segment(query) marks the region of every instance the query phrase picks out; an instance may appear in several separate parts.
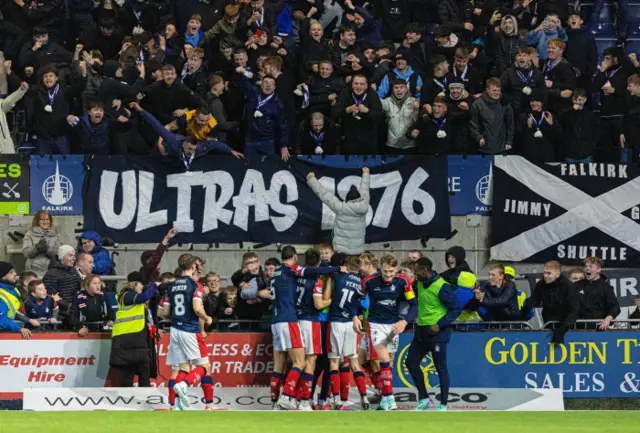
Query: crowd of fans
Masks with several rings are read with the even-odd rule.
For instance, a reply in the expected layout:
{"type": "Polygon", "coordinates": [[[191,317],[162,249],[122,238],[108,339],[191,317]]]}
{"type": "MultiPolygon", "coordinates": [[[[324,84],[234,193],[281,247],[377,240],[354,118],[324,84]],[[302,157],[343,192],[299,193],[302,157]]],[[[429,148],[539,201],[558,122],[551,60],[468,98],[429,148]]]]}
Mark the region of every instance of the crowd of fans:
{"type": "MultiPolygon", "coordinates": [[[[118,307],[116,287],[102,280],[106,267],[100,261],[106,252],[96,234],[90,232],[81,235],[78,247],[52,244],[59,241],[55,235],[36,242],[32,236],[25,236],[25,254],[34,264],[49,260],[49,265],[17,274],[14,265],[0,261],[0,330],[18,332],[28,339],[32,330],[74,330],[82,337],[93,331],[102,331],[112,327],[118,307]],[[40,250],[40,256],[27,254],[35,250],[40,250]]],[[[544,278],[533,287],[529,298],[517,288],[514,280],[516,273],[512,267],[497,264],[490,267],[487,280],[480,282],[467,263],[465,249],[457,245],[448,250],[445,257],[447,268],[440,274],[454,289],[463,311],[458,320],[459,330],[483,330],[482,322],[523,322],[533,318],[532,308],[542,308],[543,322],[553,322],[554,341],[562,343],[565,332],[575,327],[577,320],[590,320],[580,326],[584,329],[609,329],[621,310],[614,292],[602,272],[602,260],[594,257],[586,258],[584,268],[574,268],[568,272],[568,278],[562,275],[559,262],[547,262],[544,267],[544,278]]],[[[272,257],[262,263],[255,251],[243,254],[241,268],[232,274],[231,285],[222,288],[220,274],[205,271],[206,260],[197,257],[197,275],[193,276],[203,286],[203,306],[208,316],[215,320],[204,331],[257,331],[270,329],[272,292],[269,283],[280,261],[272,257]]],[[[129,274],[127,283],[117,290],[141,293],[145,290],[152,294],[146,302],[154,317],[152,323],[161,328],[168,327],[169,311],[165,299],[168,289],[180,273],[178,268],[175,272],[159,273],[158,266],[177,232],[172,228],[155,250],[142,253],[140,270],[129,274]]],[[[335,252],[331,244],[321,244],[304,254],[310,265],[343,263],[347,255],[335,252]]],[[[398,270],[411,281],[415,280],[415,262],[424,256],[419,250],[411,250],[399,264],[398,270]]],[[[54,234],[51,218],[46,212],[39,212],[34,219],[35,232],[54,234]]],[[[363,266],[374,269],[378,267],[376,255],[366,252],[359,257],[363,266]]],[[[630,318],[640,318],[640,299],[635,301],[638,307],[630,318]]]]}
{"type": "MultiPolygon", "coordinates": [[[[444,0],[383,2],[300,0],[171,1],[167,0],[46,0],[38,2],[0,1],[0,43],[5,59],[0,68],[0,94],[8,94],[0,111],[0,123],[7,132],[6,112],[19,102],[27,114],[27,136],[21,146],[32,143],[37,153],[157,154],[177,156],[188,169],[194,157],[209,152],[243,155],[278,154],[287,160],[291,154],[410,154],[519,154],[535,161],[591,161],[598,147],[626,163],[640,153],[640,76],[636,75],[639,63],[635,54],[626,55],[623,45],[629,27],[624,12],[618,21],[620,46],[607,48],[599,65],[595,39],[580,13],[571,9],[565,0],[529,0],[466,2],[444,0]]],[[[14,144],[5,131],[0,140],[2,154],[13,152],[14,144]]],[[[588,25],[596,27],[602,1],[597,3],[588,25]]]]}

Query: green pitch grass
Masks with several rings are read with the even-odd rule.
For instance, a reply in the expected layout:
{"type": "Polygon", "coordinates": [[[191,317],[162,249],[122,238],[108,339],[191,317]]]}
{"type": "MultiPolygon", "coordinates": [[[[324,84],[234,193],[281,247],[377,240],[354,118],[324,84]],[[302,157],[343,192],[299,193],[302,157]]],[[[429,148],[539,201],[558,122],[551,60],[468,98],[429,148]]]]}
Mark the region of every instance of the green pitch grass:
{"type": "Polygon", "coordinates": [[[578,412],[539,412],[535,413],[497,412],[480,413],[458,412],[439,413],[425,412],[420,413],[404,412],[316,412],[312,413],[280,412],[193,412],[60,412],[56,413],[36,412],[0,412],[0,424],[2,432],[83,433],[166,433],[170,432],[245,433],[257,432],[264,433],[304,433],[308,432],[339,433],[369,432],[404,433],[416,432],[425,433],[574,433],[602,432],[614,430],[620,432],[640,432],[640,413],[631,411],[604,412],[600,411],[578,412]]]}

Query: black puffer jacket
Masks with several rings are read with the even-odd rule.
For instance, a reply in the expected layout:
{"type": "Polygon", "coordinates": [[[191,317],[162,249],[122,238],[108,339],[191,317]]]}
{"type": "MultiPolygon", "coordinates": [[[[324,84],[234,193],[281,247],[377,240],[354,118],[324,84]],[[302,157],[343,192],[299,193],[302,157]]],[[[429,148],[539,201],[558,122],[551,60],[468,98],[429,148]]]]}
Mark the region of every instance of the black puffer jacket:
{"type": "Polygon", "coordinates": [[[480,305],[487,309],[487,313],[485,317],[485,321],[519,321],[521,317],[518,305],[517,295],[515,283],[512,281],[507,282],[505,281],[500,288],[494,287],[488,281],[481,287],[481,291],[485,294],[484,300],[480,305]]]}
{"type": "Polygon", "coordinates": [[[451,287],[455,290],[459,287],[457,283],[460,273],[464,271],[473,273],[465,259],[466,259],[466,250],[460,246],[453,246],[445,254],[445,261],[448,265],[450,255],[454,257],[456,262],[455,267],[447,269],[446,271],[442,272],[440,276],[448,282],[451,287]]]}
{"type": "Polygon", "coordinates": [[[82,281],[77,270],[73,267],[66,267],[58,262],[55,263],[52,261],[46,274],[44,275],[43,280],[49,295],[59,294],[62,300],[58,303],[60,307],[60,315],[63,320],[69,317],[71,307],[77,295],[81,288],[82,281]]]}

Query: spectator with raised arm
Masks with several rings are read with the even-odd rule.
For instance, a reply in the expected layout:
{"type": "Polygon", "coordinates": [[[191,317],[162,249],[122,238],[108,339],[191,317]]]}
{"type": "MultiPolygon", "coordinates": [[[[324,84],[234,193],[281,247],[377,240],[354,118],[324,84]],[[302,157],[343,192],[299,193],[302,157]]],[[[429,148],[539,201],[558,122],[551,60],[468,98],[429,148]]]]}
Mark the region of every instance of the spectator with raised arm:
{"type": "Polygon", "coordinates": [[[58,249],[62,244],[58,231],[53,225],[53,219],[50,213],[45,210],[38,210],[35,215],[32,222],[32,226],[28,229],[23,240],[22,252],[26,259],[25,268],[34,272],[41,277],[46,273],[52,258],[56,256],[58,249]]]}
{"type": "Polygon", "coordinates": [[[11,111],[15,106],[25,95],[29,87],[27,83],[23,82],[18,89],[13,92],[6,97],[0,96],[0,126],[3,132],[0,138],[0,154],[11,154],[15,153],[15,147],[11,135],[5,132],[10,130],[7,121],[7,113],[11,111]]]}
{"type": "Polygon", "coordinates": [[[275,155],[275,149],[278,148],[281,158],[285,161],[289,159],[288,141],[290,130],[283,103],[276,92],[276,79],[271,76],[263,76],[259,87],[254,86],[244,74],[245,69],[241,66],[236,69],[237,80],[244,93],[246,102],[245,127],[245,152],[248,156],[275,155]]]}
{"type": "Polygon", "coordinates": [[[168,232],[163,239],[158,245],[155,250],[149,250],[142,253],[141,258],[141,265],[140,272],[144,281],[141,282],[145,285],[151,282],[160,281],[159,265],[164,255],[173,243],[173,239],[178,233],[178,229],[172,227],[168,232]]]}
{"type": "Polygon", "coordinates": [[[363,172],[359,188],[352,186],[346,195],[344,201],[334,195],[333,191],[327,189],[321,185],[312,171],[307,176],[307,183],[324,204],[328,206],[336,215],[334,224],[332,244],[336,252],[351,255],[358,255],[364,253],[364,249],[366,230],[366,217],[369,207],[370,196],[369,192],[370,178],[369,168],[362,168],[363,172]]]}
{"type": "Polygon", "coordinates": [[[195,158],[210,152],[216,152],[226,154],[230,154],[238,158],[243,156],[241,153],[234,151],[226,144],[216,140],[200,140],[192,135],[186,136],[174,133],[165,128],[152,114],[142,109],[143,108],[136,102],[130,104],[131,108],[140,113],[143,120],[150,124],[154,131],[163,138],[162,147],[167,154],[174,156],[180,157],[188,172],[195,158]]]}

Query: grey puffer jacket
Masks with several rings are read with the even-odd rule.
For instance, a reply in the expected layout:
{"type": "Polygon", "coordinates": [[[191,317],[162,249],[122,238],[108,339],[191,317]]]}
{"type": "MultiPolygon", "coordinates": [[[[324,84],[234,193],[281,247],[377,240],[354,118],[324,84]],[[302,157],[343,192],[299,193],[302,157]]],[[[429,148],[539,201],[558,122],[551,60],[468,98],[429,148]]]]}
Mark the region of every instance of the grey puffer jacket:
{"type": "Polygon", "coordinates": [[[32,227],[27,232],[23,240],[23,247],[22,252],[26,259],[25,269],[34,271],[41,279],[47,271],[52,258],[56,256],[58,249],[62,244],[60,237],[56,228],[52,227],[48,229],[44,229],[40,227],[32,227]],[[43,238],[46,242],[48,247],[46,252],[42,252],[38,251],[36,246],[43,238]]]}
{"type": "Polygon", "coordinates": [[[335,214],[335,219],[333,233],[333,246],[335,251],[349,255],[355,255],[362,254],[364,251],[366,228],[366,218],[369,207],[370,197],[369,193],[370,177],[369,173],[363,173],[360,184],[358,189],[361,197],[355,200],[344,202],[335,196],[333,192],[325,189],[315,177],[309,180],[308,183],[311,188],[324,204],[328,206],[335,214]]]}

